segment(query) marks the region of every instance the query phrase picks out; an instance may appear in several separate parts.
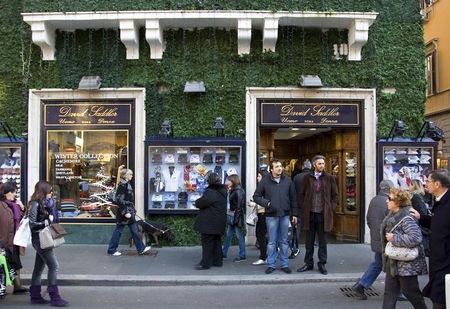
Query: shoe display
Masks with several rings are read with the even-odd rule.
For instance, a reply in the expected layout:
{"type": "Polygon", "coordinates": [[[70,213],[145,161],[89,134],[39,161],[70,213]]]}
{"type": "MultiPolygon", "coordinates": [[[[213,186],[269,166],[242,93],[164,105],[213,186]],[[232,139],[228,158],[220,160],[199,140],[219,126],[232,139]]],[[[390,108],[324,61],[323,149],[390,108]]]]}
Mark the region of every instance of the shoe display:
{"type": "Polygon", "coordinates": [[[266,263],[266,261],[261,259],[258,259],[258,260],[252,263],[252,265],[265,265],[266,263]]]}
{"type": "Polygon", "coordinates": [[[274,272],[275,270],[275,268],[269,267],[265,270],[266,275],[267,274],[270,274],[274,272]]]}
{"type": "Polygon", "coordinates": [[[306,271],[313,270],[313,266],[312,265],[308,265],[306,264],[304,265],[296,270],[298,271],[296,272],[304,272],[306,271]]]}
{"type": "Polygon", "coordinates": [[[328,274],[328,272],[323,264],[318,263],[318,269],[321,274],[326,275],[328,274]]]}
{"type": "Polygon", "coordinates": [[[288,267],[284,267],[280,269],[287,274],[291,274],[292,272],[292,270],[288,267]]]}
{"type": "Polygon", "coordinates": [[[246,259],[246,257],[238,257],[234,259],[233,258],[233,262],[239,262],[247,260],[246,259]]]}

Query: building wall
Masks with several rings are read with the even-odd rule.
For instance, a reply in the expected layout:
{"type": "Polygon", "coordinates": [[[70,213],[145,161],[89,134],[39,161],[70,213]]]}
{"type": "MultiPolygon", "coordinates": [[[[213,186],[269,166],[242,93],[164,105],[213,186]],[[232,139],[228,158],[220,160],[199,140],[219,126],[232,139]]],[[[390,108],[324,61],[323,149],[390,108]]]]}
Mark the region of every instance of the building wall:
{"type": "MultiPolygon", "coordinates": [[[[429,8],[425,9],[426,17],[424,21],[424,38],[425,44],[435,41],[437,53],[437,93],[427,97],[425,113],[426,119],[433,121],[444,131],[445,136],[450,137],[450,70],[450,36],[447,34],[450,27],[450,1],[437,0],[429,8]]],[[[442,151],[442,157],[446,159],[450,158],[450,144],[441,142],[438,149],[442,151]]]]}
{"type": "MultiPolygon", "coordinates": [[[[7,119],[17,133],[27,130],[27,113],[28,89],[55,88],[76,88],[82,75],[99,75],[102,79],[102,87],[142,87],[146,89],[146,135],[156,135],[163,118],[172,118],[175,136],[213,136],[212,122],[215,117],[222,116],[226,124],[225,135],[244,138],[246,87],[277,87],[296,84],[301,74],[318,74],[326,88],[357,88],[376,89],[377,131],[378,138],[387,135],[395,119],[403,119],[408,125],[408,135],[416,136],[423,118],[425,94],[423,34],[419,4],[417,0],[397,1],[350,1],[330,0],[278,1],[268,0],[254,1],[246,0],[218,1],[174,0],[136,1],[110,0],[88,1],[69,1],[32,0],[28,1],[10,1],[0,13],[0,49],[2,53],[0,60],[0,118],[7,119]],[[140,60],[125,60],[125,46],[120,42],[118,30],[110,29],[58,33],[56,61],[42,61],[40,49],[31,43],[31,32],[20,16],[20,12],[60,11],[143,10],[165,9],[216,9],[309,11],[379,12],[377,19],[370,28],[368,41],[362,51],[362,61],[333,60],[333,44],[347,41],[347,31],[280,27],[275,53],[262,53],[262,32],[252,30],[251,53],[246,56],[237,56],[237,33],[233,30],[219,29],[165,30],[166,47],[162,61],[150,59],[144,36],[144,29],[140,29],[140,60]],[[185,95],[181,89],[187,80],[204,80],[207,90],[205,95],[185,95]],[[386,87],[395,90],[386,92],[386,87]]],[[[192,217],[159,217],[173,228],[180,244],[198,244],[198,236],[192,232],[192,217]]]]}

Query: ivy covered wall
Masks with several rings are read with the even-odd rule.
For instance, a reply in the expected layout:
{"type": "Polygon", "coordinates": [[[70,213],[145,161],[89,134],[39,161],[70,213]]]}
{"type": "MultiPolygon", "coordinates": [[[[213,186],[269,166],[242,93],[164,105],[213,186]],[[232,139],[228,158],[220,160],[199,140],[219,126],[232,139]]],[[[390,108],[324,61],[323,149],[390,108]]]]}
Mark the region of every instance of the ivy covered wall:
{"type": "MultiPolygon", "coordinates": [[[[239,129],[245,129],[245,88],[250,86],[269,87],[295,85],[300,74],[318,74],[326,87],[377,88],[378,136],[386,136],[394,120],[402,119],[409,125],[409,135],[416,135],[423,118],[425,95],[423,32],[420,18],[418,1],[358,0],[349,1],[337,0],[233,0],[229,1],[209,0],[88,0],[28,0],[16,1],[0,0],[0,118],[7,120],[18,135],[27,129],[28,88],[76,88],[82,75],[99,75],[102,79],[102,87],[118,87],[137,86],[146,88],[147,135],[155,135],[163,118],[173,119],[175,136],[209,136],[215,134],[211,128],[213,119],[219,115],[225,118],[227,136],[239,136],[239,129]],[[158,10],[184,10],[199,9],[291,10],[379,12],[379,16],[370,29],[368,42],[363,48],[361,61],[334,60],[332,44],[348,41],[346,31],[281,27],[275,53],[262,53],[262,33],[253,29],[250,55],[237,56],[237,32],[220,29],[184,30],[168,30],[164,32],[166,47],[162,60],[151,60],[142,28],[140,32],[140,60],[126,60],[124,47],[120,40],[118,31],[110,29],[58,33],[56,61],[42,61],[39,48],[31,43],[31,34],[28,26],[22,20],[20,12],[65,11],[158,10]],[[203,80],[207,88],[206,95],[188,96],[183,94],[182,87],[187,80],[203,80]],[[396,88],[395,94],[383,94],[383,88],[396,88]]],[[[187,244],[198,243],[198,237],[191,232],[193,217],[160,217],[175,228],[179,243],[187,244]]]]}

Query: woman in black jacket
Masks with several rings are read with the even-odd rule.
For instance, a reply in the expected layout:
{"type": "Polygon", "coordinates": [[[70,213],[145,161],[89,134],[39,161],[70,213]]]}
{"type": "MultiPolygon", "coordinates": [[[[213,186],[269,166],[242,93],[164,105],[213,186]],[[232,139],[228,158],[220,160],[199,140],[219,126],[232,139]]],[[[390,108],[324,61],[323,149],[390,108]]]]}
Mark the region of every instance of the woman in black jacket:
{"type": "Polygon", "coordinates": [[[210,173],[207,177],[207,182],[208,186],[202,196],[195,201],[195,206],[200,210],[195,222],[194,229],[201,233],[202,251],[202,259],[200,264],[195,268],[199,270],[208,269],[212,266],[222,267],[222,256],[221,237],[224,232],[226,221],[227,195],[227,191],[224,185],[221,184],[221,180],[218,174],[214,173],[210,173]]]}
{"type": "Polygon", "coordinates": [[[41,296],[41,276],[45,266],[48,268],[48,275],[47,279],[48,288],[47,290],[50,296],[50,300],[51,306],[64,307],[69,303],[60,297],[57,282],[57,274],[59,265],[55,254],[53,248],[41,249],[39,237],[39,232],[51,223],[55,223],[59,221],[59,216],[56,207],[55,201],[52,197],[52,187],[47,181],[39,181],[35,186],[35,190],[29,202],[29,211],[28,215],[33,247],[36,251],[36,255],[34,267],[31,280],[30,293],[30,298],[31,304],[48,304],[49,302],[41,296]]]}
{"type": "Polygon", "coordinates": [[[134,198],[133,189],[130,183],[133,176],[132,170],[123,168],[119,171],[120,181],[117,187],[115,200],[119,208],[116,215],[116,227],[112,235],[107,252],[113,256],[119,256],[123,253],[117,250],[122,232],[125,226],[128,225],[137,250],[138,254],[141,255],[147,252],[151,249],[151,246],[145,246],[138,233],[136,220],[135,217],[136,212],[134,204],[134,198]]]}
{"type": "Polygon", "coordinates": [[[227,178],[227,186],[229,190],[229,208],[227,214],[227,227],[226,236],[223,247],[223,257],[227,257],[229,247],[230,247],[234,232],[238,240],[239,248],[239,252],[238,256],[232,261],[237,262],[246,260],[245,239],[243,234],[242,229],[244,225],[244,218],[246,205],[245,198],[245,193],[241,186],[241,183],[238,175],[234,174],[230,174],[227,178]]]}

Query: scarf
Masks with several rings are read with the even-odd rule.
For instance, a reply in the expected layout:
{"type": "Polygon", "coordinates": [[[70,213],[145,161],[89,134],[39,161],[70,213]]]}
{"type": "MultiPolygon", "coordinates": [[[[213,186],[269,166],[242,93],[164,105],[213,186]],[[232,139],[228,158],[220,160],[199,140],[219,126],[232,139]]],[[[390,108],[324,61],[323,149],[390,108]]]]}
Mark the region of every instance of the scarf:
{"type": "MultiPolygon", "coordinates": [[[[386,239],[386,233],[390,233],[392,228],[405,217],[409,215],[410,207],[402,207],[398,212],[394,213],[391,212],[386,216],[381,225],[381,236],[383,251],[388,241],[386,239]]],[[[398,273],[397,265],[397,261],[388,258],[384,256],[384,262],[389,264],[389,268],[391,276],[396,276],[398,273]]]]}
{"type": "Polygon", "coordinates": [[[55,199],[51,198],[47,199],[45,199],[44,202],[45,207],[49,214],[53,215],[54,219],[52,221],[56,223],[59,222],[59,214],[57,210],[55,199]]]}
{"type": "Polygon", "coordinates": [[[11,201],[7,199],[4,200],[4,201],[8,206],[11,210],[13,214],[14,224],[15,232],[19,227],[22,216],[21,209],[19,205],[14,201],[11,201]]]}

